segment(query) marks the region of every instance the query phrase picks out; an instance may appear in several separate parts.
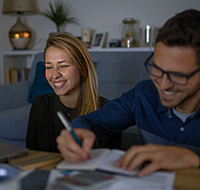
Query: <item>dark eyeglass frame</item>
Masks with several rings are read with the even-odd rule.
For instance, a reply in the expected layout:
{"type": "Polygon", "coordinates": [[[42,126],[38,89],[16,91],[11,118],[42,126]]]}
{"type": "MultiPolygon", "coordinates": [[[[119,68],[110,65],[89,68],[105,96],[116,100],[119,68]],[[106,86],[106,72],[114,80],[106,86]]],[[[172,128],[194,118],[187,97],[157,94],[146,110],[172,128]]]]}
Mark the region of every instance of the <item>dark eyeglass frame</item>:
{"type": "Polygon", "coordinates": [[[186,75],[182,73],[177,72],[165,71],[160,68],[157,66],[150,63],[149,62],[152,57],[153,57],[154,53],[154,51],[146,60],[144,63],[146,70],[149,74],[153,76],[158,78],[162,78],[164,74],[166,74],[169,80],[174,83],[180,85],[187,85],[188,79],[190,78],[198,72],[200,71],[200,68],[193,72],[189,75],[186,75]],[[186,78],[186,82],[184,84],[175,82],[172,80],[171,79],[169,74],[173,74],[181,77],[185,77],[186,78]],[[162,75],[159,77],[152,74],[148,71],[147,67],[148,65],[152,67],[154,67],[162,72],[162,75]]]}

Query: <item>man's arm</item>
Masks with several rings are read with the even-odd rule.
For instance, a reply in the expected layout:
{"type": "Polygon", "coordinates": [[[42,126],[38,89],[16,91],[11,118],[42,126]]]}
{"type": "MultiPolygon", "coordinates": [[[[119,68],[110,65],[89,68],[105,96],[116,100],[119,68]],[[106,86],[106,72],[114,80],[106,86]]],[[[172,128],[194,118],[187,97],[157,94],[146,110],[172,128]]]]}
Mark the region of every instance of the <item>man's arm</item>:
{"type": "Polygon", "coordinates": [[[107,102],[104,106],[93,112],[89,114],[85,115],[79,117],[74,119],[71,123],[74,128],[82,128],[87,129],[93,131],[96,135],[98,139],[103,137],[104,136],[113,132],[120,132],[124,130],[130,126],[132,126],[136,124],[134,116],[134,110],[136,106],[137,103],[133,101],[135,101],[134,95],[134,91],[133,89],[126,93],[125,93],[119,98],[112,101],[107,102]]]}

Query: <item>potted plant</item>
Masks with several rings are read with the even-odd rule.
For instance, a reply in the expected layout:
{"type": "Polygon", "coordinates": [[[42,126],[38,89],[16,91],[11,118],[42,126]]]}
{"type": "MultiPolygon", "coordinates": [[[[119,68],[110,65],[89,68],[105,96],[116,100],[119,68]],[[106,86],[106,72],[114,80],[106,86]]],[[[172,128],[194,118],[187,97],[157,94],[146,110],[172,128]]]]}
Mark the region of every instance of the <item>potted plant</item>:
{"type": "Polygon", "coordinates": [[[41,14],[45,16],[51,20],[56,24],[57,32],[61,32],[61,26],[66,23],[72,23],[79,24],[78,19],[74,17],[70,17],[71,9],[72,8],[68,5],[67,5],[60,0],[55,0],[54,3],[50,2],[49,5],[50,10],[48,10],[45,12],[41,12],[41,14]]]}

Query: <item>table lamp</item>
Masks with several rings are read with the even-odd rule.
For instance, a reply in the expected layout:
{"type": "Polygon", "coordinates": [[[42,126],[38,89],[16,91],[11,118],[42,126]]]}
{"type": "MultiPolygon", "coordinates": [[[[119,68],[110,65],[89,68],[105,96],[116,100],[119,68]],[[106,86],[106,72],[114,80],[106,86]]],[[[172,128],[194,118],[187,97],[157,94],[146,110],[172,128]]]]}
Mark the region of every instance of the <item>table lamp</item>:
{"type": "Polygon", "coordinates": [[[31,30],[21,22],[21,16],[24,14],[36,14],[37,12],[37,7],[36,0],[4,0],[3,9],[3,14],[11,14],[16,15],[18,16],[17,21],[11,28],[9,32],[9,37],[12,47],[13,45],[14,50],[20,50],[27,49],[32,37],[31,30]]]}

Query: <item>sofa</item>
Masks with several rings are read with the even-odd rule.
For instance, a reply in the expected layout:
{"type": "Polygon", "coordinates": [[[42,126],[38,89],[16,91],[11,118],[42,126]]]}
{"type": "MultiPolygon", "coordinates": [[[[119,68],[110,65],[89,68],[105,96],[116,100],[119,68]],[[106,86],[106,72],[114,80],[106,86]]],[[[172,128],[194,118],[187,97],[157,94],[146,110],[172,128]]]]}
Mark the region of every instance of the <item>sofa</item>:
{"type": "MultiPolygon", "coordinates": [[[[99,81],[99,94],[104,97],[110,100],[119,97],[123,93],[134,87],[136,83],[140,81],[145,79],[149,79],[149,75],[146,71],[143,63],[150,54],[150,51],[139,52],[135,51],[90,51],[90,55],[95,63],[99,81]]],[[[28,123],[29,114],[31,107],[32,103],[27,101],[33,86],[35,78],[36,65],[39,61],[43,61],[43,51],[35,55],[30,71],[28,81],[8,84],[4,84],[0,85],[0,141],[2,141],[25,147],[26,136],[28,123]]],[[[132,144],[140,144],[141,142],[140,136],[137,130],[137,127],[131,127],[123,132],[122,141],[122,149],[126,149],[132,144]]],[[[44,73],[40,74],[44,77],[45,77],[44,73]]]]}

